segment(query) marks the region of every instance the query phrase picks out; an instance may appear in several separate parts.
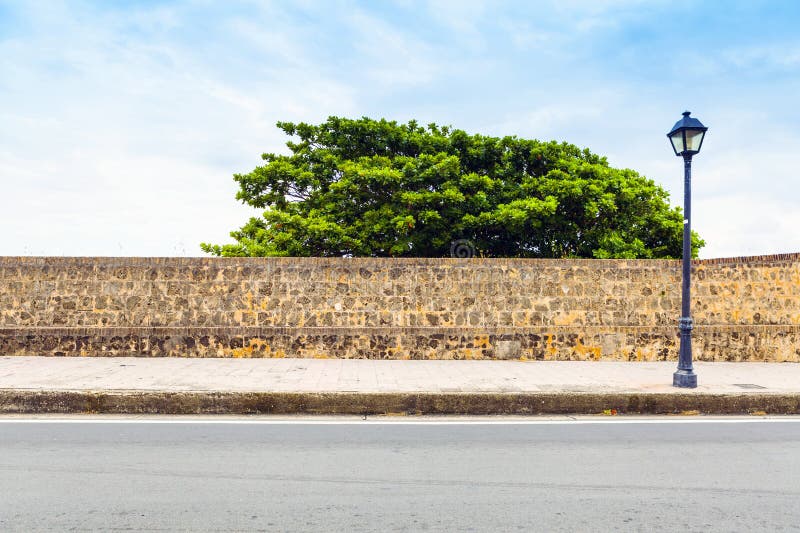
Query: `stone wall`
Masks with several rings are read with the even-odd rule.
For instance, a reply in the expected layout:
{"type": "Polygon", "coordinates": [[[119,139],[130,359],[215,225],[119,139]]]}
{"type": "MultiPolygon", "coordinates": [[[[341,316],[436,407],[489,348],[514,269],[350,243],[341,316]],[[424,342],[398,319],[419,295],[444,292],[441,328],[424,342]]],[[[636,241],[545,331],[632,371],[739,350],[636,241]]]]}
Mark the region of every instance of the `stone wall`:
{"type": "MultiPolygon", "coordinates": [[[[0,257],[0,355],[255,357],[398,358],[616,360],[661,360],[677,358],[677,323],[680,313],[680,261],[642,260],[409,259],[339,258],[54,258],[0,257]]],[[[800,253],[771,256],[695,261],[693,269],[694,354],[698,360],[800,361],[800,253]]]]}

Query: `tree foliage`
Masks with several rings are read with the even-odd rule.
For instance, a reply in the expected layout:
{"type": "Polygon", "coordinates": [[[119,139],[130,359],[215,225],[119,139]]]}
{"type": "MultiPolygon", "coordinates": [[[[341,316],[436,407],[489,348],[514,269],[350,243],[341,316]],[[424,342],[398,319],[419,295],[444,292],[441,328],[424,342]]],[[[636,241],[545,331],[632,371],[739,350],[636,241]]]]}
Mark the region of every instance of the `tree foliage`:
{"type": "MultiPolygon", "coordinates": [[[[570,144],[506,137],[471,135],[459,129],[364,118],[356,120],[332,117],[320,125],[280,122],[277,127],[296,139],[287,143],[291,155],[262,154],[265,164],[246,174],[234,175],[240,187],[236,198],[253,207],[265,210],[262,217],[251,218],[242,228],[230,233],[237,243],[221,245],[201,244],[203,251],[222,256],[404,256],[432,257],[449,255],[452,241],[468,239],[480,255],[492,257],[680,258],[683,216],[680,209],[669,205],[667,191],[633,170],[611,168],[604,158],[570,144]]],[[[693,237],[693,254],[704,244],[695,233],[693,237]]]]}

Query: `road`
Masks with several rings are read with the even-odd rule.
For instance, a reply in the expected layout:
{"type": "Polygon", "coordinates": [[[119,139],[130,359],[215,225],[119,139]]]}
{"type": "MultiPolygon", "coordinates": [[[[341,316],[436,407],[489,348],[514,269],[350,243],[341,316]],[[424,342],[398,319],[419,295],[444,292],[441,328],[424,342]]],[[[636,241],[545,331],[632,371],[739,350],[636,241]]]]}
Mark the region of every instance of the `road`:
{"type": "Polygon", "coordinates": [[[0,418],[0,531],[126,530],[497,531],[682,531],[800,531],[800,419],[661,419],[581,419],[577,421],[507,420],[463,423],[457,419],[364,421],[348,419],[305,421],[224,419],[93,419],[87,417],[62,421],[0,418]]]}

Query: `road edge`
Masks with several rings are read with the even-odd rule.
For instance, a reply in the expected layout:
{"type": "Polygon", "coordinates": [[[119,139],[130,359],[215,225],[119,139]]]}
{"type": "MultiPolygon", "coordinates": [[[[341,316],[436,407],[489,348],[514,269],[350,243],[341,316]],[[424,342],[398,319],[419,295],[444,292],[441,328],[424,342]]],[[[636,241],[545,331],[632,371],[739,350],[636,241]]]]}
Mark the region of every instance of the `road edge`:
{"type": "Polygon", "coordinates": [[[761,414],[781,415],[800,414],[800,393],[747,393],[741,394],[687,393],[603,393],[579,392],[487,393],[373,393],[257,392],[101,391],[52,391],[5,389],[0,391],[0,414],[62,413],[113,414],[254,414],[358,415],[371,414],[476,415],[632,414],[671,414],[692,413],[714,415],[761,414]]]}

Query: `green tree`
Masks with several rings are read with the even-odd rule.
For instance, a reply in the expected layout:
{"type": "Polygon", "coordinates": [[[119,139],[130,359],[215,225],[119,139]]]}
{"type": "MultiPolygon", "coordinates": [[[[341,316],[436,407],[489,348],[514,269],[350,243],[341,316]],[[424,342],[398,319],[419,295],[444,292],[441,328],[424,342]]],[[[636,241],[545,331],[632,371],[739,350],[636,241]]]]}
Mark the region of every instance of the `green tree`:
{"type": "MultiPolygon", "coordinates": [[[[677,258],[681,256],[682,210],[669,205],[667,191],[633,170],[611,168],[604,158],[570,144],[522,139],[512,136],[501,138],[479,135],[431,124],[424,128],[414,121],[404,124],[384,120],[331,118],[319,125],[279,122],[277,127],[296,139],[287,143],[291,155],[262,154],[265,164],[248,173],[234,175],[240,187],[236,199],[264,211],[263,217],[250,219],[243,227],[230,233],[237,243],[221,245],[201,244],[203,251],[219,256],[404,256],[433,257],[450,255],[452,242],[466,238],[480,255],[491,257],[677,258]]],[[[693,255],[705,244],[693,234],[693,255]]]]}

